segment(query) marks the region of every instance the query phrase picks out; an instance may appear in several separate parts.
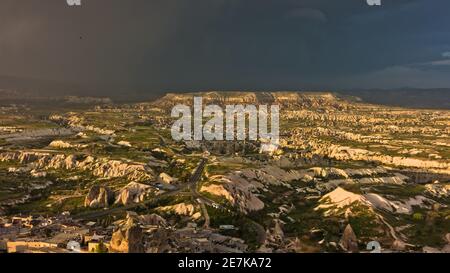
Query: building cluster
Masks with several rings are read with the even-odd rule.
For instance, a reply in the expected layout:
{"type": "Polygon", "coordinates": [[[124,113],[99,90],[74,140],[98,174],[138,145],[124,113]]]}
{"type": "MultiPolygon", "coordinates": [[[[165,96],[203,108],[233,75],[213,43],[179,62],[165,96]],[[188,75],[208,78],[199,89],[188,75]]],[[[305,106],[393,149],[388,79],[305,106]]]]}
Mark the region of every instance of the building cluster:
{"type": "Polygon", "coordinates": [[[207,253],[217,252],[234,253],[240,253],[246,251],[247,247],[243,240],[223,235],[214,230],[201,228],[192,223],[183,228],[176,228],[168,224],[164,218],[156,214],[139,215],[134,212],[127,212],[127,216],[123,219],[115,221],[100,221],[96,222],[76,220],[72,218],[68,214],[49,217],[37,216],[24,216],[0,217],[0,252],[15,253],[68,253],[72,252],[85,253],[102,253],[106,252],[131,253],[172,253],[176,252],[207,253]]]}

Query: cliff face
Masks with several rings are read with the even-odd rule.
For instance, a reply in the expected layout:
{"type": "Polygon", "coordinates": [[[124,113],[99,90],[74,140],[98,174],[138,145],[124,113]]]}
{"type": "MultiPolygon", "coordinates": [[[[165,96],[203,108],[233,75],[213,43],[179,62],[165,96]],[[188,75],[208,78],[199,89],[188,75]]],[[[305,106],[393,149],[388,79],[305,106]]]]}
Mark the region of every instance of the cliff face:
{"type": "Polygon", "coordinates": [[[153,170],[144,164],[140,163],[130,163],[117,160],[112,160],[105,158],[95,158],[90,156],[79,158],[75,155],[55,154],[36,152],[30,152],[18,151],[16,152],[8,152],[0,153],[0,161],[16,161],[22,164],[28,164],[33,170],[45,169],[78,170],[91,171],[94,176],[105,178],[111,178],[124,177],[131,181],[139,181],[154,180],[154,175],[153,170]]]}
{"type": "Polygon", "coordinates": [[[343,249],[349,252],[358,252],[358,241],[356,236],[350,224],[348,224],[345,229],[341,238],[340,243],[343,249]]]}
{"type": "Polygon", "coordinates": [[[363,149],[349,147],[331,144],[332,145],[314,145],[313,143],[315,153],[323,155],[339,160],[372,161],[387,165],[399,167],[408,167],[412,168],[432,170],[433,172],[445,174],[450,174],[450,163],[441,161],[420,159],[396,156],[384,155],[380,153],[377,153],[363,149]]]}
{"type": "Polygon", "coordinates": [[[134,182],[131,182],[123,188],[121,190],[116,198],[116,199],[115,203],[120,204],[127,205],[133,203],[138,203],[143,201],[147,195],[147,194],[151,192],[151,187],[147,185],[134,182]]]}
{"type": "Polygon", "coordinates": [[[142,229],[139,225],[138,215],[132,213],[128,213],[126,220],[116,229],[112,236],[110,244],[110,249],[112,252],[129,253],[144,253],[143,236],[142,229]]]}
{"type": "Polygon", "coordinates": [[[54,128],[50,129],[40,129],[28,130],[24,131],[20,130],[17,132],[11,134],[1,135],[0,138],[5,140],[9,142],[35,140],[41,138],[57,137],[68,136],[74,135],[76,131],[72,130],[73,129],[61,128],[54,128]]]}
{"type": "Polygon", "coordinates": [[[104,186],[94,185],[90,190],[88,194],[85,199],[85,204],[84,202],[85,207],[97,208],[98,207],[108,207],[113,203],[114,199],[114,194],[108,187],[104,186]]]}
{"type": "Polygon", "coordinates": [[[265,104],[277,104],[283,107],[289,107],[294,106],[308,108],[315,108],[330,107],[338,109],[348,108],[352,102],[347,101],[332,93],[314,92],[231,92],[225,92],[213,91],[211,92],[185,93],[170,93],[159,99],[153,103],[155,106],[168,109],[178,104],[183,104],[193,106],[193,97],[202,97],[204,104],[228,105],[237,104],[252,104],[256,105],[265,104]]]}
{"type": "Polygon", "coordinates": [[[255,94],[250,92],[239,92],[241,93],[233,92],[199,92],[195,93],[176,93],[178,94],[170,93],[154,102],[154,105],[164,108],[170,108],[178,104],[193,105],[193,97],[202,97],[203,103],[208,104],[215,104],[219,105],[228,104],[245,104],[243,103],[253,104],[257,102],[257,98],[255,94]]]}

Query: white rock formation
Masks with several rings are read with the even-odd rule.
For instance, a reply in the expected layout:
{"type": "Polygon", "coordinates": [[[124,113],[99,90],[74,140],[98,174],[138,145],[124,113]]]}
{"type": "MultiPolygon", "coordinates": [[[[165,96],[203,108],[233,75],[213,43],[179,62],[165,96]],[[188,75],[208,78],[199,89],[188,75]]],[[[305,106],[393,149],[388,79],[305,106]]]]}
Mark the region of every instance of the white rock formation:
{"type": "Polygon", "coordinates": [[[199,219],[201,216],[201,214],[195,206],[191,204],[183,203],[178,203],[178,204],[167,206],[159,207],[157,211],[173,213],[184,216],[188,216],[195,220],[199,219]]]}
{"type": "Polygon", "coordinates": [[[127,205],[133,203],[139,203],[143,201],[144,201],[145,197],[151,192],[153,188],[152,187],[147,185],[134,182],[131,182],[123,188],[121,189],[116,198],[115,204],[120,204],[127,205]]]}
{"type": "Polygon", "coordinates": [[[91,156],[80,158],[74,155],[58,154],[35,152],[24,152],[8,152],[0,153],[0,162],[15,161],[21,164],[27,164],[30,172],[31,169],[41,170],[55,169],[91,171],[94,176],[106,178],[124,177],[133,181],[144,181],[153,180],[154,176],[152,169],[145,164],[140,163],[126,162],[104,158],[95,158],[91,156]]]}
{"type": "Polygon", "coordinates": [[[127,141],[120,141],[116,143],[118,144],[118,145],[126,147],[132,147],[131,143],[127,141]]]}
{"type": "Polygon", "coordinates": [[[163,183],[172,184],[177,182],[177,179],[174,178],[165,173],[160,173],[158,177],[157,181],[163,183]]]}
{"type": "Polygon", "coordinates": [[[62,149],[77,148],[77,149],[89,147],[88,146],[87,144],[71,144],[71,143],[60,140],[53,140],[49,145],[49,147],[54,148],[62,149]]]}
{"type": "Polygon", "coordinates": [[[434,184],[429,184],[425,185],[426,191],[434,196],[441,198],[445,198],[450,196],[450,183],[432,183],[434,184]]]}

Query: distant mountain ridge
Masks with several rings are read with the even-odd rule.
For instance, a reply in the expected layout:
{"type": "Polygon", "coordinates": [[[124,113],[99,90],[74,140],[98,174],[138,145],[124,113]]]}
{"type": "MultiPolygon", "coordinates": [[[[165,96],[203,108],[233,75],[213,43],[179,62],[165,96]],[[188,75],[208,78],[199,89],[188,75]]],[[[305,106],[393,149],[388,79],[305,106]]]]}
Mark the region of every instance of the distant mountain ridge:
{"type": "Polygon", "coordinates": [[[218,100],[234,96],[251,100],[265,102],[270,102],[277,99],[288,104],[290,100],[297,101],[300,97],[292,94],[298,93],[303,95],[303,100],[307,99],[305,94],[310,94],[310,98],[315,97],[310,103],[320,102],[321,101],[325,103],[330,100],[326,98],[325,94],[333,96],[335,100],[358,100],[355,98],[361,98],[361,100],[368,103],[413,108],[450,109],[450,88],[432,89],[401,88],[399,89],[337,89],[333,92],[313,91],[307,91],[300,88],[299,91],[281,91],[277,92],[257,91],[253,92],[247,91],[212,91],[192,93],[185,92],[167,93],[162,90],[153,90],[142,87],[137,88],[113,85],[105,85],[89,86],[78,84],[36,79],[23,78],[11,76],[0,76],[0,100],[12,99],[33,100],[40,100],[49,98],[73,96],[84,97],[98,97],[96,98],[108,97],[117,102],[133,102],[153,100],[159,97],[176,94],[180,96],[183,94],[208,94],[218,100]],[[224,97],[218,94],[226,94],[224,97]]]}
{"type": "Polygon", "coordinates": [[[170,108],[178,104],[192,105],[195,97],[201,97],[204,104],[228,105],[231,104],[252,104],[256,105],[265,104],[278,104],[282,106],[296,106],[304,108],[308,107],[312,108],[329,107],[340,109],[348,107],[350,102],[350,97],[346,98],[331,92],[304,92],[290,91],[268,92],[251,92],[247,91],[243,92],[235,91],[209,91],[207,92],[181,93],[169,93],[154,102],[155,105],[163,108],[170,108]]]}
{"type": "Polygon", "coordinates": [[[45,80],[28,78],[24,78],[12,76],[4,76],[0,75],[0,90],[6,91],[10,91],[18,93],[22,93],[23,92],[27,95],[31,95],[34,97],[52,96],[55,95],[59,96],[72,95],[82,95],[83,88],[78,85],[61,82],[45,80]]]}
{"type": "Polygon", "coordinates": [[[340,93],[358,97],[364,101],[369,103],[412,108],[419,108],[424,109],[428,108],[433,109],[450,109],[450,88],[421,89],[411,88],[402,88],[400,89],[376,89],[350,90],[340,91],[340,93]]]}

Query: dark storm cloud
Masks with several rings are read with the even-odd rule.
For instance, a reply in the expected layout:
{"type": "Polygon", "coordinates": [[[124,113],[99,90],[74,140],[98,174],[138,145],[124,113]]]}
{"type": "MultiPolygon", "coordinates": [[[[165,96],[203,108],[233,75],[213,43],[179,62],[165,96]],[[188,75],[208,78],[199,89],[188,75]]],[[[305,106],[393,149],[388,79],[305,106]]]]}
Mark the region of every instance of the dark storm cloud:
{"type": "Polygon", "coordinates": [[[156,50],[163,47],[176,28],[178,14],[184,7],[168,1],[136,1],[136,5],[122,4],[124,1],[83,1],[82,8],[71,8],[66,5],[64,0],[25,1],[9,0],[1,2],[0,16],[2,23],[0,27],[0,56],[3,61],[0,65],[0,74],[11,74],[33,76],[53,79],[57,78],[75,81],[118,81],[127,79],[129,69],[138,64],[141,58],[149,51],[156,50]]]}
{"type": "Polygon", "coordinates": [[[312,87],[386,87],[426,85],[430,87],[450,86],[449,66],[443,65],[448,59],[445,54],[450,52],[450,18],[447,14],[450,4],[447,0],[384,0],[382,7],[370,7],[362,0],[325,1],[321,0],[158,0],[82,0],[82,7],[68,7],[63,0],[2,0],[0,4],[0,75],[12,75],[84,83],[105,83],[133,87],[145,87],[152,90],[167,89],[296,89],[312,87]]]}

